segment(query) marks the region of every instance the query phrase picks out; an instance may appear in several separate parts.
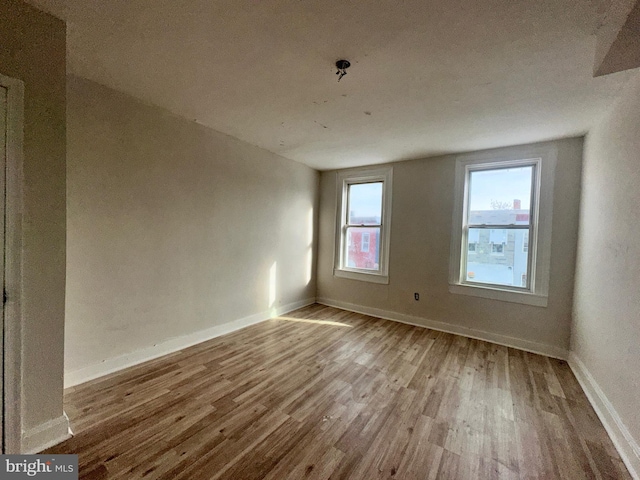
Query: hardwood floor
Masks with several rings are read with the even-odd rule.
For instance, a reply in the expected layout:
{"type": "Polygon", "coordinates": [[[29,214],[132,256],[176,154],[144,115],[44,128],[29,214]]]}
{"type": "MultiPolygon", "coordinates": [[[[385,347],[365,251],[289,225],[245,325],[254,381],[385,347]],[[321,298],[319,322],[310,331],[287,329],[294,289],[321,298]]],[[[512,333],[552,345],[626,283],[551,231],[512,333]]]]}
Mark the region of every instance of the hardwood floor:
{"type": "Polygon", "coordinates": [[[631,478],[566,362],[483,342],[321,306],[314,305],[66,391],[65,406],[76,436],[47,452],[79,454],[81,479],[326,479],[490,479],[631,478]]]}

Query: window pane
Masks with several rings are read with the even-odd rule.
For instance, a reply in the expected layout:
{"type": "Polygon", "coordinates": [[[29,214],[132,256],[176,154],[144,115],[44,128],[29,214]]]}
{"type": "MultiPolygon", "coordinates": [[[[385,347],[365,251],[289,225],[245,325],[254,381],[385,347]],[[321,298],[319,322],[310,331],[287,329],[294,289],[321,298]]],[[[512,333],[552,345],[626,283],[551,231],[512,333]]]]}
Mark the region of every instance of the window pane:
{"type": "Polygon", "coordinates": [[[371,270],[379,270],[379,248],[380,228],[376,227],[347,227],[347,242],[345,255],[347,267],[371,270]]]}
{"type": "Polygon", "coordinates": [[[488,284],[522,287],[526,287],[526,283],[528,263],[528,253],[522,249],[523,242],[530,232],[526,229],[483,229],[469,228],[467,246],[466,281],[488,284]]]}
{"type": "Polygon", "coordinates": [[[499,224],[506,225],[513,224],[528,225],[530,220],[530,213],[531,191],[533,172],[533,166],[512,168],[475,171],[470,172],[468,225],[495,225],[499,224]]]}
{"type": "Polygon", "coordinates": [[[372,182],[374,183],[351,184],[348,191],[349,201],[348,224],[354,225],[377,225],[381,224],[382,208],[382,200],[383,182],[372,182]]]}

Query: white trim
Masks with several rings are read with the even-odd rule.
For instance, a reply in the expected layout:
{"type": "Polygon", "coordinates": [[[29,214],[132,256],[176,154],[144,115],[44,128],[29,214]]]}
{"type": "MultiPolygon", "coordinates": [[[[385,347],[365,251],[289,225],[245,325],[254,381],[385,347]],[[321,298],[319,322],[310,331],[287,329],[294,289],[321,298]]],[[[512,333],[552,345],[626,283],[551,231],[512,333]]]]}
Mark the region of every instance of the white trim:
{"type": "Polygon", "coordinates": [[[21,381],[22,347],[21,327],[22,323],[22,264],[21,260],[22,242],[23,135],[24,117],[24,82],[0,74],[0,85],[7,89],[7,119],[5,201],[5,253],[5,287],[7,291],[7,302],[4,307],[5,318],[4,325],[4,382],[5,402],[4,411],[5,433],[4,443],[5,453],[21,454],[22,410],[22,385],[21,381]]]}
{"type": "Polygon", "coordinates": [[[554,181],[557,158],[557,148],[552,145],[510,147],[457,156],[456,161],[454,191],[454,204],[450,254],[450,267],[449,276],[450,292],[542,307],[546,307],[549,287],[554,181]],[[510,289],[484,285],[480,286],[463,281],[463,268],[464,258],[468,253],[463,246],[463,225],[465,216],[467,196],[467,177],[470,168],[493,168],[502,166],[506,163],[516,165],[537,164],[536,170],[533,200],[531,207],[532,222],[531,227],[532,233],[529,237],[530,270],[529,275],[531,290],[528,294],[510,289]]]}
{"type": "Polygon", "coordinates": [[[325,305],[377,317],[384,319],[453,334],[497,344],[558,359],[566,360],[568,354],[567,350],[557,346],[544,344],[505,335],[470,328],[424,318],[350,303],[319,297],[315,302],[325,305]]]}
{"type": "Polygon", "coordinates": [[[448,286],[450,293],[486,298],[501,301],[542,307],[546,307],[548,303],[548,297],[546,296],[533,294],[528,292],[514,291],[502,289],[486,287],[480,285],[456,284],[452,284],[448,286]]]}
{"type": "Polygon", "coordinates": [[[334,274],[335,277],[345,278],[353,280],[364,281],[372,283],[389,284],[389,277],[386,275],[370,274],[355,272],[347,270],[335,269],[334,274]]]}
{"type": "Polygon", "coordinates": [[[36,454],[65,440],[71,437],[72,433],[69,426],[69,421],[67,416],[64,414],[59,417],[48,421],[24,432],[22,438],[23,450],[22,454],[36,454]]]}
{"type": "Polygon", "coordinates": [[[335,223],[336,227],[334,249],[334,276],[375,283],[389,284],[389,262],[391,227],[393,175],[393,166],[376,168],[360,168],[340,170],[336,175],[337,183],[337,205],[335,223]],[[344,226],[343,222],[346,218],[348,186],[353,183],[376,182],[383,182],[382,216],[380,225],[376,225],[380,230],[378,241],[380,271],[376,272],[353,268],[344,266],[342,239],[344,232],[344,226]]]}
{"type": "Polygon", "coordinates": [[[219,325],[210,328],[167,340],[161,343],[102,361],[102,362],[71,371],[65,372],[65,388],[71,387],[160,357],[235,331],[267,320],[305,306],[315,303],[315,298],[309,298],[291,303],[271,310],[265,311],[219,325]]]}
{"type": "Polygon", "coordinates": [[[572,350],[569,354],[568,362],[574,374],[607,432],[632,477],[636,480],[640,480],[640,446],[634,438],[607,397],[584,364],[572,350]]]}

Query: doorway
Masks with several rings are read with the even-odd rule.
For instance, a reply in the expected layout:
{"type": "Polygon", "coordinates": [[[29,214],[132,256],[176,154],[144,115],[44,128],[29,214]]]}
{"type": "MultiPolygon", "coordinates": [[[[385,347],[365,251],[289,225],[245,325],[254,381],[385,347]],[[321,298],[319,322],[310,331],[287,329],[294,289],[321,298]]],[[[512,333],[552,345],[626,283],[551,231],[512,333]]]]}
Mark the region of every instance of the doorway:
{"type": "Polygon", "coordinates": [[[2,356],[0,356],[0,375],[2,398],[2,406],[0,410],[1,432],[0,444],[2,453],[21,453],[21,377],[20,373],[21,357],[21,299],[22,191],[23,118],[24,85],[21,81],[0,74],[0,277],[3,293],[0,314],[2,356]]]}

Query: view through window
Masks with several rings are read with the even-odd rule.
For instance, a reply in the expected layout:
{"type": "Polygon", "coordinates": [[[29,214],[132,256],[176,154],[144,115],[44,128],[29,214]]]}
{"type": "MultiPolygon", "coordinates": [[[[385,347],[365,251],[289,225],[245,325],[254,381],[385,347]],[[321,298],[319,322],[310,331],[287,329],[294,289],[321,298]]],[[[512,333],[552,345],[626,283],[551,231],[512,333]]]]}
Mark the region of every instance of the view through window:
{"type": "Polygon", "coordinates": [[[516,167],[470,170],[467,179],[467,207],[465,227],[466,256],[464,263],[466,282],[524,288],[528,288],[527,281],[530,262],[528,248],[532,220],[531,216],[532,188],[535,176],[535,165],[525,165],[516,167]]]}
{"type": "Polygon", "coordinates": [[[352,184],[348,185],[348,197],[347,212],[345,252],[346,266],[352,268],[377,271],[380,269],[380,239],[382,212],[383,182],[373,182],[352,184]]]}

